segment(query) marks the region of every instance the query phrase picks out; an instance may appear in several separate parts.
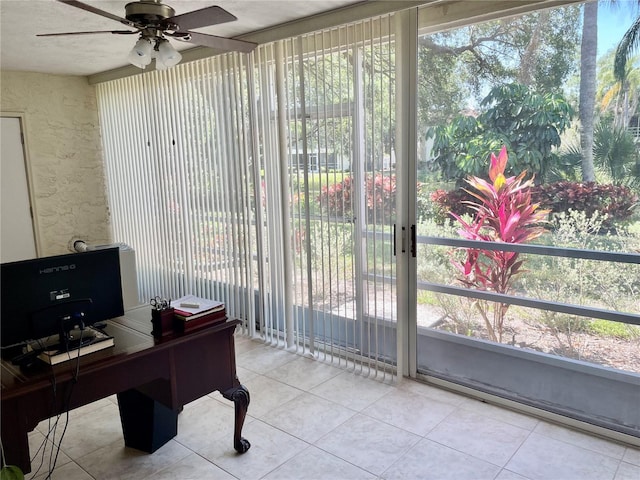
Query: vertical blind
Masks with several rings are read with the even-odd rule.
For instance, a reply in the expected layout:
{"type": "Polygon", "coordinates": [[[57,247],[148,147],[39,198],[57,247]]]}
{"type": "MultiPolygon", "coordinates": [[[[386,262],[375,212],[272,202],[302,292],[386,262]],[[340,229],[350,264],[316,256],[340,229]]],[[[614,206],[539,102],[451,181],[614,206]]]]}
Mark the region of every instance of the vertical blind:
{"type": "Polygon", "coordinates": [[[262,301],[266,308],[261,331],[267,341],[344,365],[385,375],[393,373],[389,366],[395,362],[395,333],[396,309],[392,231],[395,220],[395,182],[393,141],[395,100],[394,87],[395,62],[390,15],[289,39],[259,49],[254,53],[255,90],[259,105],[257,122],[260,127],[260,205],[265,222],[260,224],[265,245],[261,260],[269,287],[263,292],[262,301]]]}
{"type": "Polygon", "coordinates": [[[139,284],[142,300],[158,294],[174,298],[187,293],[223,300],[230,315],[244,320],[248,332],[275,346],[284,347],[359,370],[385,376],[394,374],[396,309],[392,228],[395,221],[394,124],[394,51],[391,16],[386,16],[260,46],[251,55],[227,54],[97,85],[115,241],[126,242],[136,250],[139,284]]]}
{"type": "Polygon", "coordinates": [[[156,295],[173,298],[189,293],[225,301],[229,316],[253,319],[254,275],[251,257],[254,239],[249,131],[245,56],[226,55],[198,62],[186,63],[165,71],[155,71],[98,85],[99,108],[105,154],[109,197],[115,240],[130,244],[136,250],[139,290],[143,301],[156,295]]]}

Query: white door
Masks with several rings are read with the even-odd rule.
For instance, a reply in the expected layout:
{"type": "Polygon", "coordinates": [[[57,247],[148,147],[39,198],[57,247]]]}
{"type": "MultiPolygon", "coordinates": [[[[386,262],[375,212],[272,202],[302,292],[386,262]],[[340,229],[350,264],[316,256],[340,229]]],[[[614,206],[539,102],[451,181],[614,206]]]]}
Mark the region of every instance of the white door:
{"type": "Polygon", "coordinates": [[[0,174],[1,193],[0,200],[0,262],[8,262],[32,258],[36,258],[36,250],[26,169],[25,158],[23,147],[20,118],[12,117],[1,117],[0,156],[1,169],[0,174]]]}

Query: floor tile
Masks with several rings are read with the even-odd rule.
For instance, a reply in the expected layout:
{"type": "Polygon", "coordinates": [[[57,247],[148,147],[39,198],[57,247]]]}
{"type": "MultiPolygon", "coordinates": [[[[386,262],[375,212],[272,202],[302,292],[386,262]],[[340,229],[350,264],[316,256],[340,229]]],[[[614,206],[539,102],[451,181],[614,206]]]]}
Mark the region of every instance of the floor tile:
{"type": "Polygon", "coordinates": [[[261,417],[263,421],[309,443],[313,443],[332,430],[353,416],[355,412],[342,406],[309,393],[304,393],[294,399],[275,408],[261,417]]]}
{"type": "Polygon", "coordinates": [[[396,389],[388,393],[371,405],[363,410],[362,413],[421,436],[425,435],[450,414],[456,410],[455,406],[404,390],[396,389]],[[416,415],[416,411],[421,413],[416,415]]]}
{"type": "Polygon", "coordinates": [[[264,477],[264,480],[347,480],[376,480],[376,476],[349,463],[331,454],[312,446],[311,446],[264,477]]]}
{"type": "Polygon", "coordinates": [[[236,361],[239,366],[259,374],[264,374],[291,361],[296,359],[295,355],[287,351],[266,346],[261,346],[258,348],[254,348],[246,351],[240,354],[236,354],[236,361]]]}
{"type": "Polygon", "coordinates": [[[485,416],[493,418],[527,430],[532,431],[538,425],[539,420],[533,417],[496,405],[494,405],[478,399],[469,397],[464,399],[460,406],[465,409],[479,413],[485,416]]]}
{"type": "MultiPolygon", "coordinates": [[[[187,405],[178,417],[178,434],[174,439],[184,446],[196,452],[205,451],[212,443],[221,438],[227,441],[229,445],[233,446],[233,440],[235,421],[235,412],[233,404],[226,405],[222,402],[204,396],[205,400],[194,405],[187,405]]],[[[245,418],[245,425],[252,420],[245,418]]]]}
{"type": "Polygon", "coordinates": [[[43,480],[47,478],[51,480],[93,480],[93,477],[83,470],[80,466],[73,462],[60,466],[56,467],[49,478],[48,476],[48,472],[44,472],[36,477],[35,480],[43,480]]]}
{"type": "MultiPolygon", "coordinates": [[[[55,429],[55,441],[59,442],[60,437],[64,434],[61,445],[64,453],[74,460],[107,445],[117,442],[124,445],[121,423],[118,406],[108,401],[107,404],[86,414],[74,416],[69,422],[65,432],[64,426],[66,421],[65,417],[61,416],[58,425],[55,429]]],[[[49,422],[44,420],[37,426],[40,431],[48,428],[49,422]]]]}
{"type": "Polygon", "coordinates": [[[639,466],[624,462],[621,462],[614,478],[614,480],[636,480],[640,479],[640,466],[639,466]]]}
{"type": "Polygon", "coordinates": [[[78,416],[91,414],[93,412],[103,407],[112,405],[113,404],[117,405],[117,398],[114,394],[113,396],[98,400],[89,404],[75,409],[70,411],[69,414],[70,420],[78,416]]]}
{"type": "Polygon", "coordinates": [[[404,480],[409,479],[432,480],[493,480],[500,471],[500,467],[460,452],[427,439],[423,439],[417,444],[411,448],[407,454],[403,456],[382,474],[382,478],[388,480],[404,480]]]}
{"type": "Polygon", "coordinates": [[[640,448],[628,447],[627,446],[625,453],[623,457],[623,461],[639,466],[640,466],[640,448]]]}
{"type": "Polygon", "coordinates": [[[236,374],[241,384],[243,384],[249,379],[258,375],[257,373],[247,369],[240,366],[236,366],[236,374]]]}
{"type": "Polygon", "coordinates": [[[51,469],[62,466],[72,461],[61,449],[59,449],[38,430],[29,433],[28,437],[29,445],[29,450],[31,461],[31,473],[24,475],[26,479],[42,476],[43,472],[46,474],[51,469]]]}
{"type": "Polygon", "coordinates": [[[310,392],[326,399],[340,404],[353,410],[360,411],[378,400],[395,387],[349,372],[343,372],[318,386],[311,389],[310,392]]]}
{"type": "Polygon", "coordinates": [[[235,480],[235,477],[226,472],[207,460],[196,454],[190,454],[190,455],[170,466],[158,472],[155,472],[146,478],[150,480],[235,480]]]}
{"type": "Polygon", "coordinates": [[[250,394],[250,401],[248,409],[248,415],[258,418],[301,395],[303,391],[262,375],[259,375],[250,379],[244,384],[247,388],[250,394]]]}
{"type": "Polygon", "coordinates": [[[420,440],[419,436],[364,415],[359,413],[315,443],[316,446],[376,475],[380,475],[409,449],[420,440]]]}
{"type": "Polygon", "coordinates": [[[533,480],[561,479],[566,480],[600,480],[613,479],[620,461],[614,458],[594,452],[590,450],[535,433],[533,432],[505,467],[509,470],[521,474],[533,480]]]}
{"type": "Polygon", "coordinates": [[[97,480],[136,480],[146,478],[178,462],[193,453],[172,439],[152,454],[125,447],[118,443],[105,446],[77,460],[79,465],[97,480]]]}
{"type": "Polygon", "coordinates": [[[244,336],[240,335],[235,335],[234,338],[235,350],[236,356],[251,350],[258,348],[263,348],[265,343],[260,340],[254,340],[244,336]]]}
{"type": "Polygon", "coordinates": [[[427,435],[427,438],[465,453],[503,467],[524,441],[530,433],[528,430],[461,408],[450,415],[427,435]]]}
{"type": "Polygon", "coordinates": [[[503,469],[496,478],[495,480],[529,480],[528,478],[518,474],[510,471],[506,469],[503,469]]]}
{"type": "Polygon", "coordinates": [[[206,451],[202,453],[205,458],[235,477],[241,480],[255,480],[260,479],[307,448],[308,444],[282,431],[260,421],[253,421],[243,429],[243,434],[251,443],[250,449],[241,455],[229,448],[228,442],[223,442],[219,439],[206,451]]]}
{"type": "Polygon", "coordinates": [[[538,434],[546,436],[602,454],[618,459],[622,459],[625,453],[626,448],[622,445],[565,427],[541,421],[534,431],[538,434]]]}
{"type": "Polygon", "coordinates": [[[302,357],[298,357],[294,361],[290,362],[267,373],[267,376],[299,389],[304,390],[309,390],[342,373],[340,369],[326,364],[318,360],[302,357]]]}
{"type": "MultiPolygon", "coordinates": [[[[233,447],[235,412],[234,403],[214,392],[186,405],[178,418],[178,436],[152,455],[124,447],[116,396],[112,396],[70,412],[69,423],[52,476],[53,480],[129,479],[153,480],[233,480],[317,480],[332,479],[483,480],[640,480],[640,448],[625,446],[421,382],[384,375],[375,376],[375,372],[349,361],[336,365],[236,336],[238,377],[250,392],[251,399],[242,434],[253,446],[244,454],[238,454],[233,447]]],[[[44,421],[29,436],[31,454],[35,455],[52,423],[44,421]]],[[[51,444],[44,453],[44,467],[26,476],[27,480],[44,480],[48,473],[51,444]]],[[[54,435],[59,439],[67,419],[62,416],[54,435]]]]}
{"type": "Polygon", "coordinates": [[[429,385],[419,381],[408,379],[400,379],[397,385],[399,390],[407,391],[431,398],[440,402],[458,406],[468,399],[464,395],[444,389],[429,385]]]}

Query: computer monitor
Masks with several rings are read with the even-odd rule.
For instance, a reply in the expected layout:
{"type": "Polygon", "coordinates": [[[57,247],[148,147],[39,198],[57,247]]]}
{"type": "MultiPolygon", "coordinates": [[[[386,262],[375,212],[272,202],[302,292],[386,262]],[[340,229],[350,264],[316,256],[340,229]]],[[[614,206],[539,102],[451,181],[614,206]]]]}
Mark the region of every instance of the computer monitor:
{"type": "Polygon", "coordinates": [[[123,305],[119,253],[118,247],[0,264],[1,318],[0,344],[3,350],[45,337],[60,335],[60,342],[66,341],[65,337],[70,330],[78,326],[82,327],[123,315],[123,305]]]}

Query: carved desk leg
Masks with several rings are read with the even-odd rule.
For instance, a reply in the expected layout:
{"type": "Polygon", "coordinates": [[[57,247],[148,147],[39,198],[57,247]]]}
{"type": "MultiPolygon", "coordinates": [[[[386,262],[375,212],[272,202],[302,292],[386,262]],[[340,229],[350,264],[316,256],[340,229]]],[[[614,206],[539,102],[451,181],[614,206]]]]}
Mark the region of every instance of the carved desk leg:
{"type": "Polygon", "coordinates": [[[239,453],[244,453],[251,447],[250,442],[241,436],[241,433],[250,400],[250,396],[248,390],[242,385],[237,387],[223,392],[223,397],[234,402],[235,406],[235,420],[234,443],[235,450],[239,453]]]}

